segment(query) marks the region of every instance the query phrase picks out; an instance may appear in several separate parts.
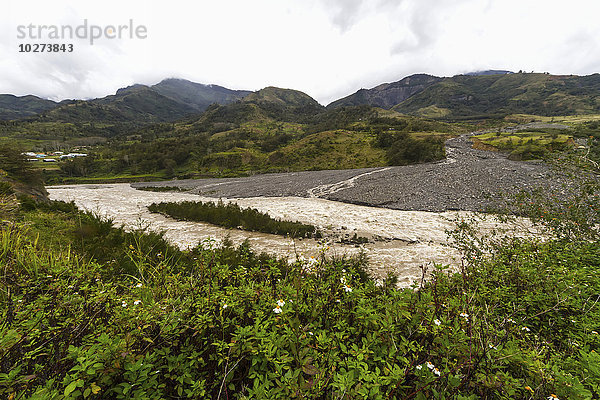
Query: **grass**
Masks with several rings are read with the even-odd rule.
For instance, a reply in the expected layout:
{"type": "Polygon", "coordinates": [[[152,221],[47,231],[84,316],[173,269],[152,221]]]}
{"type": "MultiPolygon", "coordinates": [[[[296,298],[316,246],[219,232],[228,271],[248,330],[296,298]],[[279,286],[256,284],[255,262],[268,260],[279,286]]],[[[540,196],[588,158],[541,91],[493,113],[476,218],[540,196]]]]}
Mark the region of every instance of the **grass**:
{"type": "Polygon", "coordinates": [[[535,122],[569,124],[569,125],[582,123],[592,121],[600,121],[600,114],[581,114],[575,115],[553,116],[544,116],[528,114],[512,114],[505,117],[506,122],[522,123],[535,122]]]}
{"type": "Polygon", "coordinates": [[[538,158],[552,151],[565,149],[574,142],[572,136],[566,134],[554,132],[550,133],[537,131],[533,132],[529,131],[521,132],[491,132],[471,137],[475,148],[486,149],[494,149],[498,151],[510,152],[513,159],[525,159],[538,158]]]}

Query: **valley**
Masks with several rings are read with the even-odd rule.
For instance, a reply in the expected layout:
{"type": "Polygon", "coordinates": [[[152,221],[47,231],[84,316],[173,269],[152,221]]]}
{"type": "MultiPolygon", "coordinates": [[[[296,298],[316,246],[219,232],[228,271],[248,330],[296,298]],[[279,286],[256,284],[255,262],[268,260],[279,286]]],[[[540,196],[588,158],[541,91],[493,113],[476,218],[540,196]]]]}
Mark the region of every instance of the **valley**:
{"type": "Polygon", "coordinates": [[[584,77],[492,71],[449,77],[419,74],[359,91],[324,107],[305,93],[270,86],[253,92],[169,79],[154,85],[132,85],[100,99],[55,102],[33,97],[0,95],[0,178],[0,300],[3,322],[0,326],[0,396],[11,398],[214,398],[457,398],[563,398],[587,400],[598,398],[600,309],[598,302],[600,187],[598,181],[600,122],[597,74],[584,77]],[[200,213],[193,201],[218,202],[200,213]],[[76,151],[80,157],[59,159],[76,151]]]}

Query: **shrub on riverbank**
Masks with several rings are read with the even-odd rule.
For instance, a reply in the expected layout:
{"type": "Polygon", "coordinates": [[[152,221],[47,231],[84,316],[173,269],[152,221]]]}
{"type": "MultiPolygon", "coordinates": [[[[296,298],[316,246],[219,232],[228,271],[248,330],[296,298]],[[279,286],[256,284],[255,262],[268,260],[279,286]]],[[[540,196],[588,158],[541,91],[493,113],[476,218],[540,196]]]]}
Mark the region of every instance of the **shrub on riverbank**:
{"type": "Polygon", "coordinates": [[[237,228],[252,231],[282,235],[288,235],[292,237],[318,237],[322,236],[317,228],[311,225],[274,219],[267,214],[251,208],[242,208],[235,203],[211,202],[198,202],[187,201],[183,202],[170,202],[154,203],[147,208],[152,212],[157,212],[178,219],[182,220],[206,222],[228,228],[237,228]]]}

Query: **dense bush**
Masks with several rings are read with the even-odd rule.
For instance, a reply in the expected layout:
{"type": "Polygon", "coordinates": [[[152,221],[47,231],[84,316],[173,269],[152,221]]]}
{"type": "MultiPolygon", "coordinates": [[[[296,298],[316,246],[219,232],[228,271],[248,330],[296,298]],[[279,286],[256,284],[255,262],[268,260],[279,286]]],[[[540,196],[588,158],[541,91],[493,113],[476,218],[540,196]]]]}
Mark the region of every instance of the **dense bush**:
{"type": "Polygon", "coordinates": [[[376,145],[386,150],[386,154],[389,165],[404,165],[441,160],[445,157],[444,140],[436,137],[430,136],[423,139],[415,139],[405,132],[384,131],[377,134],[376,145]]]}
{"type": "MultiPolygon", "coordinates": [[[[600,309],[597,305],[600,282],[597,272],[600,253],[596,242],[507,240],[488,257],[468,250],[461,274],[450,274],[436,267],[430,280],[407,290],[396,290],[392,280],[377,283],[366,278],[359,260],[301,259],[292,263],[254,254],[248,246],[215,248],[208,241],[186,254],[171,249],[155,253],[153,242],[137,231],[133,243],[104,242],[101,258],[124,252],[134,268],[112,268],[110,262],[87,261],[75,252],[44,249],[23,226],[11,225],[0,230],[0,300],[3,308],[0,329],[0,396],[7,398],[94,398],[117,399],[142,398],[344,398],[453,399],[548,398],[591,399],[600,396],[600,336],[600,309]]],[[[105,221],[88,222],[106,230],[105,221]]],[[[456,235],[469,232],[465,225],[456,235]]],[[[87,248],[98,244],[91,240],[87,248]]]]}
{"type": "Polygon", "coordinates": [[[238,228],[246,230],[283,235],[288,235],[292,237],[321,237],[320,233],[314,226],[297,222],[285,221],[271,218],[268,214],[260,212],[256,209],[239,207],[235,202],[223,203],[220,199],[218,203],[208,202],[193,202],[193,201],[162,203],[153,203],[147,208],[152,212],[158,212],[174,218],[185,220],[207,222],[228,228],[238,228]]]}

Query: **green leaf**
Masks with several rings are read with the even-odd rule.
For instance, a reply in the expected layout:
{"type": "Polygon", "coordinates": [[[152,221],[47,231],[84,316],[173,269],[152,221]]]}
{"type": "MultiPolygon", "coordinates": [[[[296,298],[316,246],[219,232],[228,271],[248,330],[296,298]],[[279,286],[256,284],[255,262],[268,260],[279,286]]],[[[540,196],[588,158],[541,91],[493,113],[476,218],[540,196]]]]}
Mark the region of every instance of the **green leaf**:
{"type": "Polygon", "coordinates": [[[66,397],[70,395],[77,387],[83,386],[83,380],[79,379],[76,381],[71,382],[69,385],[68,384],[64,391],[64,396],[66,397]]]}

